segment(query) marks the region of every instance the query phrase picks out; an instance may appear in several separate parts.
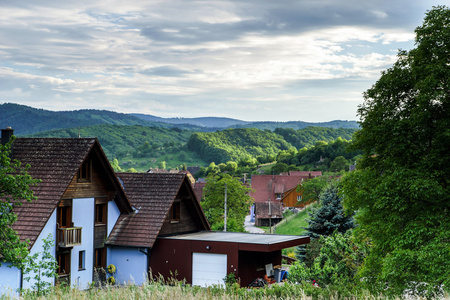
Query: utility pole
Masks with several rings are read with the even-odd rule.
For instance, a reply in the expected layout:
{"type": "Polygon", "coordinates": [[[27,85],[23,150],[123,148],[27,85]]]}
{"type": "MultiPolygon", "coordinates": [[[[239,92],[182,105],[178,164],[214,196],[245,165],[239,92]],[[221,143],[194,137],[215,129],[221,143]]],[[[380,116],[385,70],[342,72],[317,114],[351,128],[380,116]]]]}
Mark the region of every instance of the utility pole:
{"type": "Polygon", "coordinates": [[[226,232],[227,230],[227,184],[225,181],[225,189],[224,206],[224,230],[222,231],[226,232]]]}
{"type": "Polygon", "coordinates": [[[271,207],[270,196],[268,201],[269,205],[269,207],[268,207],[269,209],[268,213],[269,219],[269,224],[270,234],[272,233],[271,222],[271,217],[272,215],[271,211],[271,207]]]}

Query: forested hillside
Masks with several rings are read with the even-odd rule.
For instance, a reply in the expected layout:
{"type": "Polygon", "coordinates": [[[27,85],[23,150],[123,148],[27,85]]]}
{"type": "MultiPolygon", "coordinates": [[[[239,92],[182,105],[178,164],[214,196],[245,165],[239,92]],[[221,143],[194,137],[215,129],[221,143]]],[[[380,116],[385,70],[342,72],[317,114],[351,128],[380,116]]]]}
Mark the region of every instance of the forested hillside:
{"type": "Polygon", "coordinates": [[[217,163],[230,161],[238,161],[247,157],[258,158],[260,162],[268,157],[272,157],[274,159],[279,152],[293,147],[300,148],[313,146],[318,141],[332,141],[338,137],[350,140],[355,129],[337,129],[314,127],[309,127],[295,131],[292,129],[277,129],[273,132],[269,130],[261,130],[253,128],[230,129],[208,133],[202,132],[194,133],[190,138],[187,145],[187,149],[196,153],[209,162],[213,162],[217,163]]]}
{"type": "MultiPolygon", "coordinates": [[[[0,127],[4,128],[8,126],[12,127],[17,135],[26,135],[50,130],[83,127],[100,124],[121,125],[139,125],[157,127],[174,127],[174,125],[163,123],[147,121],[128,114],[119,113],[103,110],[88,110],[66,111],[51,111],[34,108],[27,106],[9,103],[0,104],[0,127]]],[[[192,129],[201,130],[201,128],[193,125],[180,125],[176,127],[184,129],[192,129]]]]}
{"type": "Polygon", "coordinates": [[[253,122],[246,124],[233,125],[232,128],[255,128],[263,130],[274,130],[278,128],[290,128],[294,130],[303,129],[309,127],[325,127],[334,129],[343,128],[354,129],[358,129],[359,127],[358,123],[355,121],[337,120],[332,121],[312,123],[314,122],[293,121],[283,122],[267,122],[269,121],[261,122],[253,122]]]}
{"type": "Polygon", "coordinates": [[[114,125],[95,125],[87,127],[67,129],[62,129],[44,132],[31,135],[33,137],[97,137],[109,160],[118,159],[123,166],[135,168],[142,171],[152,167],[159,167],[162,161],[168,163],[166,167],[176,168],[179,164],[186,163],[192,165],[203,165],[207,164],[194,153],[187,153],[184,147],[193,131],[183,130],[176,128],[168,128],[148,127],[137,125],[132,126],[114,125]]]}

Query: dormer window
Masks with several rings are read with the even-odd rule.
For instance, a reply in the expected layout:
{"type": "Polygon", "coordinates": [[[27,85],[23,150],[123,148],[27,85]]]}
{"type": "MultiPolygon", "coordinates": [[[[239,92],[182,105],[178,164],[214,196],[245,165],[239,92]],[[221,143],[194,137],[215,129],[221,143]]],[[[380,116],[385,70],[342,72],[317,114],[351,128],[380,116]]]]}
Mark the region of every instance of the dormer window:
{"type": "Polygon", "coordinates": [[[90,182],[91,180],[92,166],[91,161],[90,159],[86,159],[83,163],[78,172],[78,181],[85,181],[90,182]]]}
{"type": "Polygon", "coordinates": [[[181,208],[180,202],[174,202],[172,205],[170,212],[170,222],[172,223],[176,223],[180,221],[180,206],[181,208]]]}

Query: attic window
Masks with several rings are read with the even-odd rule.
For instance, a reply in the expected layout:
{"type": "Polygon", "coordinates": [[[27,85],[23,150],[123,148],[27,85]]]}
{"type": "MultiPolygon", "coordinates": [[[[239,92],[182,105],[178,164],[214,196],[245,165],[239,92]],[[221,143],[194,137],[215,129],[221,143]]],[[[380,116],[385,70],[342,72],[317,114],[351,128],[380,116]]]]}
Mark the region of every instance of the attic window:
{"type": "Polygon", "coordinates": [[[180,206],[181,208],[180,202],[174,202],[172,205],[170,212],[170,222],[172,223],[176,223],[180,221],[180,206]]]}
{"type": "Polygon", "coordinates": [[[78,181],[86,181],[90,182],[91,180],[92,166],[91,161],[90,159],[86,159],[83,163],[78,172],[78,181]]]}

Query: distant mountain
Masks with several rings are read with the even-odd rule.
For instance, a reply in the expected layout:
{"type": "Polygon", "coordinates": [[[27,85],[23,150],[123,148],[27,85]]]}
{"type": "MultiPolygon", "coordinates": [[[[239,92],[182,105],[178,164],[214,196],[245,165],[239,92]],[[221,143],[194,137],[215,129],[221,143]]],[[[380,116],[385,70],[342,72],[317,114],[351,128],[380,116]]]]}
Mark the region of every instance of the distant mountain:
{"type": "Polygon", "coordinates": [[[205,127],[212,128],[228,128],[237,125],[242,125],[240,126],[251,124],[251,122],[244,121],[230,118],[216,117],[210,117],[188,118],[163,118],[150,115],[142,114],[131,114],[131,115],[147,121],[159,122],[178,125],[181,124],[188,124],[205,127]]]}
{"type": "MultiPolygon", "coordinates": [[[[258,122],[244,121],[236,119],[215,117],[189,118],[164,118],[143,114],[130,114],[147,121],[159,122],[177,125],[182,124],[189,124],[204,127],[211,129],[242,128],[255,128],[263,130],[267,129],[272,131],[278,128],[291,128],[295,130],[301,129],[312,126],[317,127],[325,127],[337,129],[337,128],[356,129],[360,127],[356,121],[337,120],[326,122],[312,122],[294,121],[282,122],[262,121],[258,122]]],[[[214,131],[212,130],[201,130],[204,131],[214,131]]]]}
{"type": "Polygon", "coordinates": [[[150,115],[140,114],[126,114],[103,110],[97,110],[89,109],[70,111],[52,111],[34,108],[28,106],[11,103],[0,104],[0,127],[4,128],[11,125],[17,135],[27,135],[40,132],[61,129],[76,128],[102,124],[113,125],[138,125],[150,127],[177,128],[185,130],[190,130],[208,132],[230,128],[255,128],[263,130],[267,129],[273,131],[277,128],[290,128],[297,130],[312,126],[319,127],[357,129],[359,124],[355,121],[335,121],[315,123],[298,121],[282,122],[251,122],[228,118],[211,117],[193,118],[163,118],[150,115]]]}
{"type": "Polygon", "coordinates": [[[33,108],[28,106],[10,103],[0,104],[0,128],[12,127],[17,135],[26,135],[40,132],[53,130],[83,127],[102,124],[115,125],[139,125],[151,127],[160,127],[171,128],[176,127],[189,130],[201,130],[201,127],[192,125],[175,125],[159,122],[153,122],[144,120],[131,115],[103,110],[89,110],[63,111],[51,111],[33,108]]]}

